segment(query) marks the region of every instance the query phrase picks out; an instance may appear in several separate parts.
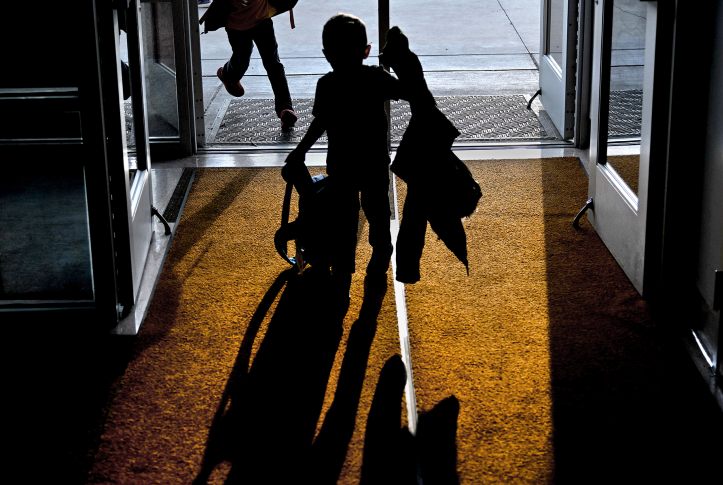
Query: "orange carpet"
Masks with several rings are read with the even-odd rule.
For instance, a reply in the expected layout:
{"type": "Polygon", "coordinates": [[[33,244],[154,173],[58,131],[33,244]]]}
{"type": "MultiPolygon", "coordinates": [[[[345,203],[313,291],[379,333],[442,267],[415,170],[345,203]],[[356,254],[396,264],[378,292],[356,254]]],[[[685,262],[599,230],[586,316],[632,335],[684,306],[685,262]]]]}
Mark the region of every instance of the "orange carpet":
{"type": "MultiPolygon", "coordinates": [[[[204,170],[197,174],[154,297],[108,420],[88,483],[154,484],[229,483],[287,483],[301,476],[314,477],[311,483],[336,483],[337,477],[356,484],[362,475],[367,419],[374,399],[381,398],[376,386],[382,367],[400,351],[393,288],[365,288],[363,270],[370,255],[365,220],[361,221],[357,272],[351,286],[351,305],[343,320],[331,300],[328,277],[311,268],[299,277],[276,253],[271,240],[279,224],[285,184],[278,169],[204,170]]],[[[399,384],[386,387],[392,395],[398,429],[404,410],[399,384]]]]}
{"type": "Polygon", "coordinates": [[[638,193],[639,171],[640,155],[626,155],[624,156],[612,156],[608,157],[608,163],[609,163],[637,196],[638,193]]]}
{"type": "MultiPolygon", "coordinates": [[[[423,476],[431,476],[434,482],[479,484],[702,483],[695,479],[715,476],[712,467],[697,468],[696,453],[723,456],[723,445],[714,439],[723,429],[718,410],[679,342],[657,323],[585,217],[577,230],[570,223],[587,199],[588,182],[576,158],[533,160],[499,160],[466,162],[485,193],[477,211],[466,221],[471,275],[429,230],[423,257],[420,282],[406,287],[412,359],[422,434],[428,416],[431,428],[446,438],[446,453],[421,451],[423,476]],[[705,443],[705,451],[691,449],[691,443],[705,443]]],[[[404,183],[397,188],[403,200],[404,183]]]]}
{"type": "MultiPolygon", "coordinates": [[[[198,173],[147,317],[108,420],[88,483],[162,484],[311,483],[417,483],[417,462],[424,484],[710,483],[712,465],[723,455],[723,421],[701,378],[676,339],[652,316],[585,218],[577,231],[570,223],[587,198],[587,181],[576,159],[471,161],[467,163],[485,192],[477,212],[466,221],[470,259],[470,276],[430,230],[427,237],[420,282],[406,287],[413,369],[420,417],[416,441],[406,433],[398,331],[391,278],[381,288],[364,283],[363,270],[370,253],[362,216],[357,274],[353,280],[351,304],[344,318],[328,296],[334,284],[324,273],[311,268],[302,276],[293,275],[270,244],[279,220],[284,185],[278,169],[202,170],[198,173]]],[[[399,184],[400,201],[404,199],[404,184],[399,184]]]]}

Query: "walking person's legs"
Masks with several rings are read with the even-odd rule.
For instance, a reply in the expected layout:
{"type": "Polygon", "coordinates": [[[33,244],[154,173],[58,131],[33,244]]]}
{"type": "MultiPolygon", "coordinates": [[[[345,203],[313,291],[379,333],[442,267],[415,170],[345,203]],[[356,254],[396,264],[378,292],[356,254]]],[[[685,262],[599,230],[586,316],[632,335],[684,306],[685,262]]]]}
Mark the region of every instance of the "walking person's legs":
{"type": "Polygon", "coordinates": [[[241,79],[249,67],[250,58],[253,48],[253,41],[249,31],[239,31],[226,28],[228,39],[232,49],[232,55],[229,61],[217,71],[217,75],[224,85],[226,89],[232,96],[239,97],[244,94],[244,90],[240,83],[241,79]]]}
{"type": "Polygon", "coordinates": [[[264,67],[267,73],[275,98],[275,110],[282,122],[282,128],[292,128],[297,118],[293,110],[293,106],[283,64],[280,61],[272,19],[266,19],[252,29],[250,29],[254,41],[256,45],[264,67]]]}

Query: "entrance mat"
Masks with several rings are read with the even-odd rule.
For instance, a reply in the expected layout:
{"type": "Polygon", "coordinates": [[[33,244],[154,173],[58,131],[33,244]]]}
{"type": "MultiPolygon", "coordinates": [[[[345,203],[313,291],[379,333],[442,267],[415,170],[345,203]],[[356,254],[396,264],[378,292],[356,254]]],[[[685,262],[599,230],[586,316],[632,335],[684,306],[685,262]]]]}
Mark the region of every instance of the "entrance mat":
{"type": "MultiPolygon", "coordinates": [[[[548,134],[533,111],[527,111],[527,101],[523,95],[502,95],[498,96],[452,96],[435,98],[440,108],[455,124],[462,133],[456,141],[555,140],[554,135],[548,134]]],[[[232,99],[222,109],[209,137],[208,144],[261,144],[296,143],[301,140],[313,118],[311,114],[314,99],[294,99],[294,108],[298,118],[295,129],[287,133],[281,131],[279,121],[274,111],[273,99],[245,99],[232,99]]],[[[399,142],[408,125],[411,114],[408,102],[394,100],[391,104],[392,142],[399,142]]],[[[323,143],[327,141],[325,136],[318,140],[323,143]]]]}
{"type": "MultiPolygon", "coordinates": [[[[507,160],[466,162],[485,193],[477,211],[464,222],[468,238],[470,275],[432,231],[428,231],[422,262],[420,283],[405,286],[414,378],[419,412],[419,434],[434,428],[442,437],[441,450],[431,456],[420,449],[423,476],[438,477],[433,483],[513,484],[705,483],[715,477],[715,467],[701,467],[697,454],[702,451],[711,461],[723,455],[723,444],[717,438],[723,430],[720,412],[677,337],[672,337],[652,314],[584,217],[578,230],[570,222],[587,199],[588,181],[577,159],[507,160]]],[[[399,199],[404,201],[405,184],[398,183],[399,199]]]]}
{"type": "Polygon", "coordinates": [[[365,284],[363,271],[370,255],[367,223],[360,219],[357,273],[353,276],[349,308],[344,316],[328,274],[311,267],[301,276],[277,255],[272,238],[280,220],[285,184],[278,169],[202,169],[197,172],[147,316],[136,341],[134,351],[109,414],[88,483],[162,484],[288,483],[290,475],[305,478],[304,483],[358,483],[362,474],[379,474],[379,453],[390,430],[398,433],[405,422],[404,379],[395,355],[400,353],[392,277],[378,285],[365,284]]]}
{"type": "Polygon", "coordinates": [[[610,92],[610,102],[609,125],[608,133],[610,138],[633,138],[640,137],[642,122],[642,90],[620,90],[610,92]]]}

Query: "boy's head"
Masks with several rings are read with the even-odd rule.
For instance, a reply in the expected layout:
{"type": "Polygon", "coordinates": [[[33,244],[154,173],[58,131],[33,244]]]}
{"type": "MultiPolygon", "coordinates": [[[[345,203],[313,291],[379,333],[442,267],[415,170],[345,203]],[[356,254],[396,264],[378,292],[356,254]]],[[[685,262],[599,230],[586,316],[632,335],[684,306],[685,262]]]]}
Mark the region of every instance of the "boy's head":
{"type": "Polygon", "coordinates": [[[322,35],[323,51],[332,68],[337,69],[361,64],[368,56],[371,48],[367,43],[366,26],[358,17],[348,14],[340,13],[331,17],[324,26],[322,35]]]}

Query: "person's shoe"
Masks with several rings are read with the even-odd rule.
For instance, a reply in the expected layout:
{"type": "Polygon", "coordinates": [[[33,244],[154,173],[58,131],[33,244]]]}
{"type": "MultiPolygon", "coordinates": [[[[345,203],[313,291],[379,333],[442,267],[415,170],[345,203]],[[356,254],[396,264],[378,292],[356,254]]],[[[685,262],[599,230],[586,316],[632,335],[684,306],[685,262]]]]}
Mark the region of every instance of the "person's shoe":
{"type": "Polygon", "coordinates": [[[388,270],[393,252],[393,245],[390,243],[387,248],[374,250],[367,266],[366,273],[368,275],[379,275],[386,274],[388,270]]]}
{"type": "Polygon", "coordinates": [[[281,122],[281,126],[282,130],[289,130],[294,127],[296,122],[298,118],[294,111],[287,109],[283,109],[279,115],[281,122]]]}
{"type": "Polygon", "coordinates": [[[240,97],[244,95],[245,91],[240,82],[238,82],[234,85],[226,82],[223,77],[223,66],[218,69],[217,73],[217,77],[220,79],[228,93],[235,97],[240,97]]]}
{"type": "Polygon", "coordinates": [[[352,274],[348,273],[334,274],[332,269],[332,293],[334,293],[334,298],[340,301],[344,302],[348,302],[350,299],[350,290],[352,279],[352,274]]]}

